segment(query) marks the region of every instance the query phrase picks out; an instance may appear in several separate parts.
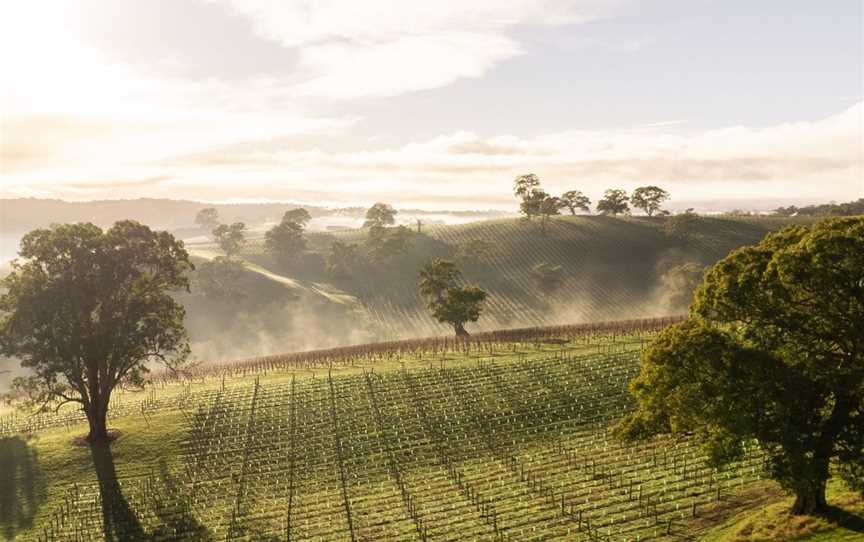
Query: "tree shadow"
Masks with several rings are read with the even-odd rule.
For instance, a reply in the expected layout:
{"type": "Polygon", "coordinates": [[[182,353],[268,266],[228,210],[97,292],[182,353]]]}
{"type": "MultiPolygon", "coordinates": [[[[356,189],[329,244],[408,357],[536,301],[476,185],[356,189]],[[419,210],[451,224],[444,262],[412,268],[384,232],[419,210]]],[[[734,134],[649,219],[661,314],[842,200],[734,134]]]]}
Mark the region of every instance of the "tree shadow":
{"type": "Polygon", "coordinates": [[[90,445],[91,453],[98,480],[102,510],[103,524],[103,533],[106,541],[110,542],[133,541],[147,540],[148,538],[137,516],[123,493],[118,480],[110,443],[106,442],[97,442],[90,445]]]}
{"type": "Polygon", "coordinates": [[[864,533],[864,516],[852,513],[839,507],[829,505],[827,510],[825,513],[825,517],[835,523],[839,526],[856,533],[864,533]]]}
{"type": "Polygon", "coordinates": [[[43,499],[44,493],[43,489],[44,485],[35,450],[31,449],[25,440],[20,437],[0,438],[0,534],[6,539],[14,538],[17,531],[32,527],[34,517],[43,499]]]}
{"type": "Polygon", "coordinates": [[[147,533],[123,492],[117,477],[113,456],[109,443],[93,443],[90,448],[98,479],[102,509],[102,526],[104,539],[109,542],[133,542],[168,539],[206,541],[212,539],[211,532],[196,520],[183,487],[170,475],[164,461],[160,466],[160,474],[157,482],[159,487],[156,493],[159,497],[148,504],[161,522],[151,533],[147,533]]]}

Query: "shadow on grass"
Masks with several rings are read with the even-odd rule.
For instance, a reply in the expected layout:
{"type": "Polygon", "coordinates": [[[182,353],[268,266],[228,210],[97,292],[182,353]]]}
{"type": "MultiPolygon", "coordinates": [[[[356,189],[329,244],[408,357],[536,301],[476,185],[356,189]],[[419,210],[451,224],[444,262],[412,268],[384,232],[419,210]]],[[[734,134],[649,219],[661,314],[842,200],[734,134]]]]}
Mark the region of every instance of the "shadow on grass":
{"type": "Polygon", "coordinates": [[[16,536],[17,531],[31,527],[37,511],[43,500],[43,488],[44,482],[41,477],[36,452],[28,446],[27,442],[20,437],[0,438],[0,536],[9,540],[16,536]]]}
{"type": "Polygon", "coordinates": [[[864,533],[864,516],[852,513],[841,508],[829,505],[828,509],[824,515],[829,520],[841,527],[853,532],[860,533],[864,533]]]}
{"type": "Polygon", "coordinates": [[[113,456],[109,443],[96,443],[91,446],[91,452],[98,479],[102,509],[102,524],[104,539],[109,542],[132,542],[168,539],[206,541],[212,538],[208,530],[197,522],[184,495],[183,489],[169,475],[166,467],[162,465],[159,483],[161,487],[156,500],[146,504],[152,507],[161,524],[150,533],[146,532],[139,519],[123,492],[117,477],[113,456]]]}

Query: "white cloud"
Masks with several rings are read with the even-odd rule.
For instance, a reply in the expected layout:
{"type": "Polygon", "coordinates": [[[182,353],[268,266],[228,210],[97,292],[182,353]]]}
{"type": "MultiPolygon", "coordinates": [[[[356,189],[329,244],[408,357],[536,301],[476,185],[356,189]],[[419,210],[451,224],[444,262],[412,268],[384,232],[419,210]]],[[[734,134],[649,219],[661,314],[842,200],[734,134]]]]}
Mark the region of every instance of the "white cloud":
{"type": "Polygon", "coordinates": [[[234,11],[250,20],[256,33],[287,48],[298,49],[304,66],[309,70],[309,78],[299,89],[304,94],[343,99],[372,96],[388,96],[410,91],[441,87],[463,78],[479,77],[500,62],[524,53],[524,48],[510,33],[519,25],[556,26],[585,22],[607,14],[621,0],[469,0],[433,1],[381,0],[313,2],[277,0],[211,0],[229,5],[234,11]]]}

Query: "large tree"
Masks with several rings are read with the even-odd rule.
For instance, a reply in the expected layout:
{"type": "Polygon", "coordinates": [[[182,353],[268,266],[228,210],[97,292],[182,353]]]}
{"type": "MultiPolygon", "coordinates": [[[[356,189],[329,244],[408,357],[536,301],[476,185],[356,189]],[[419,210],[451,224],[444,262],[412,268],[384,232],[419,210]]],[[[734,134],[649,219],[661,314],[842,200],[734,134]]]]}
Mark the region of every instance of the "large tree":
{"type": "Polygon", "coordinates": [[[597,211],[605,215],[614,215],[630,213],[629,203],[629,198],[624,190],[620,189],[607,189],[604,193],[603,197],[597,204],[597,211]]]}
{"type": "Polygon", "coordinates": [[[636,188],[631,195],[630,201],[634,207],[642,210],[650,217],[660,210],[663,202],[669,199],[670,196],[668,192],[659,187],[651,185],[636,188]]]}
{"type": "Polygon", "coordinates": [[[577,209],[587,212],[590,212],[591,200],[579,190],[571,190],[563,193],[559,199],[563,207],[565,207],[575,216],[577,209]]]}
{"type": "Polygon", "coordinates": [[[479,318],[482,311],[482,305],[488,295],[484,290],[474,286],[458,286],[457,283],[462,275],[451,261],[436,258],[425,265],[420,271],[418,285],[420,292],[427,300],[427,306],[435,319],[442,323],[450,324],[458,337],[465,337],[469,335],[464,326],[466,322],[476,322],[479,318]]]}
{"type": "Polygon", "coordinates": [[[397,212],[391,205],[379,202],[373,205],[367,210],[363,227],[366,228],[383,228],[394,225],[397,212]]]}
{"type": "Polygon", "coordinates": [[[293,219],[303,220],[304,216],[292,215],[293,211],[289,211],[283,218],[282,222],[269,230],[265,234],[265,248],[273,257],[284,265],[291,263],[301,256],[306,249],[306,240],[304,236],[304,222],[298,222],[293,219]]]}
{"type": "Polygon", "coordinates": [[[514,181],[514,195],[521,199],[520,206],[520,211],[528,221],[541,214],[541,210],[544,200],[550,196],[542,189],[539,177],[534,174],[527,174],[517,177],[514,181]]]}
{"type": "Polygon", "coordinates": [[[219,216],[218,211],[214,208],[204,208],[197,212],[195,219],[196,224],[208,231],[212,231],[219,223],[219,216]]]}
{"type": "Polygon", "coordinates": [[[236,222],[230,225],[222,224],[216,227],[212,232],[215,238],[217,243],[229,258],[240,252],[245,244],[246,240],[245,234],[246,228],[244,223],[240,222],[236,222]]]}
{"type": "Polygon", "coordinates": [[[185,309],[168,293],[173,290],[189,290],[187,272],[193,268],[182,243],[166,232],[155,232],[137,222],[123,221],[104,231],[92,224],[59,225],[30,232],[22,240],[18,259],[12,265],[13,270],[2,282],[7,291],[0,298],[0,353],[17,358],[32,374],[14,380],[14,393],[42,409],[57,408],[69,402],[81,403],[89,423],[89,441],[108,439],[106,419],[112,392],[119,385],[142,385],[149,363],[158,361],[175,368],[186,359],[189,349],[184,324],[185,309]]]}
{"type": "Polygon", "coordinates": [[[282,223],[289,222],[295,223],[304,228],[312,218],[309,212],[304,208],[297,208],[285,212],[281,221],[282,223]]]}
{"type": "Polygon", "coordinates": [[[623,420],[616,430],[625,438],[636,439],[659,433],[695,432],[706,448],[712,464],[718,465],[742,456],[742,443],[755,439],[766,454],[771,476],[796,496],[792,511],[797,514],[822,512],[826,509],[825,489],[832,460],[856,483],[864,473],[864,339],[864,218],[847,218],[827,220],[810,227],[793,226],[769,236],[757,245],[736,250],[709,270],[695,297],[689,321],[665,330],[643,355],[640,374],[630,387],[638,401],[638,409],[623,420]]]}

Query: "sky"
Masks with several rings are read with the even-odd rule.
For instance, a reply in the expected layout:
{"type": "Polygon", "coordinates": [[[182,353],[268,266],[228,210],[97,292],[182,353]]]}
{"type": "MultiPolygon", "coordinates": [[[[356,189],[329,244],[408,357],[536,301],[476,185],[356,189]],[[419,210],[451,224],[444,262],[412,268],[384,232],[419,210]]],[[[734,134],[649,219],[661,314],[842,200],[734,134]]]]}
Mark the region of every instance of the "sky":
{"type": "Polygon", "coordinates": [[[519,174],[536,173],[551,193],[579,188],[596,201],[605,189],[657,184],[669,190],[674,202],[797,200],[815,202],[864,198],[864,3],[858,0],[438,0],[434,2],[406,0],[0,0],[0,197],[46,197],[73,200],[162,197],[218,202],[287,201],[333,205],[363,205],[376,201],[429,209],[513,208],[512,181],[519,174]]]}

